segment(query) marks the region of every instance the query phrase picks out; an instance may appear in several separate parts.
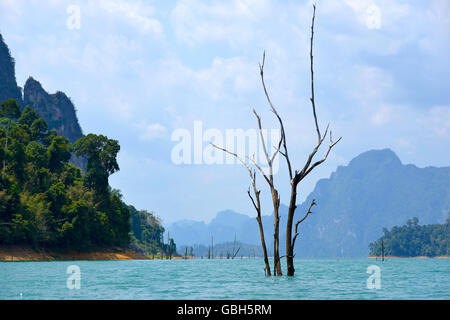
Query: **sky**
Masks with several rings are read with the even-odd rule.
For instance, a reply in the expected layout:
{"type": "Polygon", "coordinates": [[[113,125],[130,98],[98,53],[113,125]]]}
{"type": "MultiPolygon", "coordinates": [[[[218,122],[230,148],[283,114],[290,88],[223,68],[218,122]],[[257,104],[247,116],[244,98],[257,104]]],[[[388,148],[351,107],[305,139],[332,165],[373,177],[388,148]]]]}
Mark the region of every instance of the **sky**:
{"type": "MultiPolygon", "coordinates": [[[[259,63],[265,50],[265,78],[270,97],[284,121],[292,167],[301,169],[316,142],[310,99],[309,47],[312,1],[231,0],[223,1],[180,0],[176,1],[74,0],[66,1],[0,0],[0,30],[16,61],[16,78],[21,87],[30,75],[38,80],[48,92],[63,91],[73,100],[84,133],[103,134],[120,142],[121,150],[117,158],[121,170],[110,177],[110,184],[122,192],[124,201],[138,208],[153,211],[166,223],[184,219],[209,221],[220,211],[228,209],[254,216],[254,211],[247,194],[250,182],[246,169],[238,164],[209,163],[205,159],[195,160],[196,150],[208,148],[208,141],[220,143],[219,137],[225,137],[227,130],[256,130],[257,124],[252,109],[261,116],[263,127],[268,130],[278,130],[278,124],[266,101],[259,74],[259,63]],[[172,139],[180,132],[192,138],[191,163],[175,163],[173,154],[180,141],[172,139]],[[201,124],[205,137],[194,132],[195,125],[201,124]]],[[[381,0],[318,0],[314,38],[315,96],[319,124],[322,131],[329,122],[335,138],[343,136],[325,162],[299,185],[298,202],[302,202],[321,178],[327,178],[339,165],[345,165],[358,154],[371,149],[391,148],[405,164],[410,163],[420,166],[450,166],[450,2],[445,0],[421,1],[381,0]]],[[[288,203],[290,186],[284,160],[279,158],[279,168],[274,177],[283,203],[288,203]]],[[[263,199],[263,214],[271,214],[272,208],[267,186],[261,177],[257,176],[263,199]]],[[[318,153],[318,160],[326,150],[326,143],[318,153]]]]}

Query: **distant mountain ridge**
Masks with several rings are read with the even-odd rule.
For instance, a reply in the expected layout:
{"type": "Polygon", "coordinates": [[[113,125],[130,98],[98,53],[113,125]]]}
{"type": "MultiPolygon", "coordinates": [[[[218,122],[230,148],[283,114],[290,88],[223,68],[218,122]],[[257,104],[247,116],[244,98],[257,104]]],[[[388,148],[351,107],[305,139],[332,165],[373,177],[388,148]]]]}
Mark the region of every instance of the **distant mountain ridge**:
{"type": "MultiPolygon", "coordinates": [[[[417,217],[425,224],[442,223],[450,210],[450,167],[435,168],[435,167],[419,168],[413,165],[403,165],[397,155],[389,149],[367,151],[352,159],[347,166],[339,166],[328,179],[319,180],[314,190],[302,204],[298,205],[296,219],[303,215],[312,200],[315,199],[318,205],[314,207],[313,214],[299,227],[300,234],[296,244],[296,257],[366,257],[369,252],[369,244],[382,235],[382,229],[402,224],[412,217],[417,217]]],[[[259,232],[255,218],[228,210],[219,213],[210,223],[187,221],[171,223],[167,228],[178,245],[209,244],[210,234],[214,235],[214,243],[232,241],[235,234],[239,242],[259,245],[259,232]]],[[[269,252],[272,248],[273,228],[273,216],[262,216],[269,252]]],[[[287,209],[286,205],[280,205],[281,222],[280,229],[281,248],[284,252],[287,209]]]]}

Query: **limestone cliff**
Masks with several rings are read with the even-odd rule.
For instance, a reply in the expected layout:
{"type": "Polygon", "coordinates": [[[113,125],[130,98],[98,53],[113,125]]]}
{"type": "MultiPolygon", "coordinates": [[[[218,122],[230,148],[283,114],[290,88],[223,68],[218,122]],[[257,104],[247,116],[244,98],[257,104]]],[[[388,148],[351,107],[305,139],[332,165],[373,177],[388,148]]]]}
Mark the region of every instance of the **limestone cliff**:
{"type": "Polygon", "coordinates": [[[57,92],[54,94],[50,94],[45,91],[40,83],[31,77],[26,82],[24,88],[24,105],[31,105],[39,115],[43,117],[49,127],[56,130],[59,135],[67,137],[72,142],[73,142],[82,137],[82,131],[77,118],[75,108],[70,99],[62,92],[57,92]]]}
{"type": "Polygon", "coordinates": [[[21,88],[17,86],[15,74],[15,62],[11,55],[8,47],[4,41],[2,36],[0,33],[0,102],[8,99],[13,98],[21,104],[22,102],[22,95],[21,88]]]}

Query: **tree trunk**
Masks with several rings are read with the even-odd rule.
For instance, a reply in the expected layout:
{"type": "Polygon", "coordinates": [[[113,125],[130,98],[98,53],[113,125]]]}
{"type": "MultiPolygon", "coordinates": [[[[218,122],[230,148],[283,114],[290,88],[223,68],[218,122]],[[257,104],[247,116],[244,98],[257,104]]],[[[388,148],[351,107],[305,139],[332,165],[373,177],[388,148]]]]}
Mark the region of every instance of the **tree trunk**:
{"type": "Polygon", "coordinates": [[[261,217],[259,214],[256,219],[257,219],[259,226],[261,242],[264,256],[264,260],[266,273],[267,276],[271,276],[271,271],[268,258],[266,245],[262,222],[261,217]]]}
{"type": "Polygon", "coordinates": [[[294,276],[295,271],[293,259],[293,253],[292,232],[293,220],[295,212],[296,206],[296,198],[297,194],[296,189],[296,185],[292,183],[291,191],[291,195],[290,200],[287,220],[286,235],[286,254],[287,272],[287,276],[294,276]]]}
{"type": "Polygon", "coordinates": [[[278,197],[278,193],[273,187],[272,189],[272,198],[274,206],[274,214],[275,218],[274,227],[274,275],[281,276],[282,272],[279,253],[279,212],[278,212],[280,201],[278,197]]]}

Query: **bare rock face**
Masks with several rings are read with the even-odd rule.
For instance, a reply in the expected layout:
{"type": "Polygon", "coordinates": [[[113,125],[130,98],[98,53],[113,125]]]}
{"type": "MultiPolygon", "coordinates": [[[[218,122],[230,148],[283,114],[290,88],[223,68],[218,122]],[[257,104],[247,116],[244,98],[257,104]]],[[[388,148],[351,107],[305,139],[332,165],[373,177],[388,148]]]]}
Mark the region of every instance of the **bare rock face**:
{"type": "MultiPolygon", "coordinates": [[[[34,108],[37,113],[46,121],[49,129],[55,129],[60,136],[67,137],[71,143],[73,143],[83,136],[82,130],[79,124],[76,112],[75,107],[69,98],[64,93],[59,91],[54,94],[47,93],[39,82],[31,77],[29,77],[24,86],[24,105],[29,105],[34,108]]],[[[70,161],[73,164],[83,169],[86,163],[85,159],[81,157],[78,157],[73,154],[70,161]]]]}
{"type": "Polygon", "coordinates": [[[11,55],[8,47],[4,41],[2,36],[0,33],[0,102],[11,98],[15,99],[19,104],[22,104],[22,93],[21,88],[17,86],[15,74],[15,62],[11,55]]]}
{"type": "Polygon", "coordinates": [[[72,143],[83,136],[76,114],[75,107],[69,98],[62,92],[57,92],[54,94],[48,94],[42,87],[40,83],[31,77],[26,82],[24,89],[24,104],[33,107],[38,114],[46,121],[49,128],[57,130],[58,135],[67,137],[72,143]]]}

